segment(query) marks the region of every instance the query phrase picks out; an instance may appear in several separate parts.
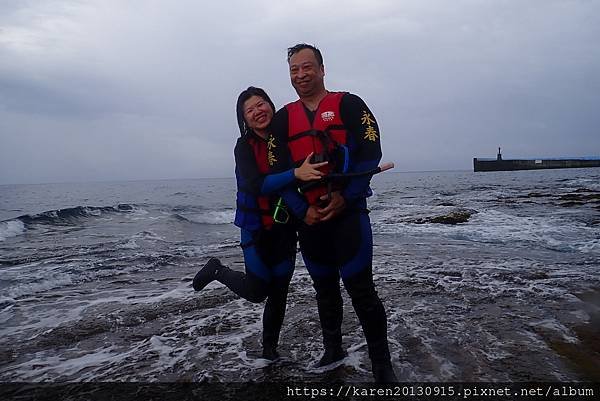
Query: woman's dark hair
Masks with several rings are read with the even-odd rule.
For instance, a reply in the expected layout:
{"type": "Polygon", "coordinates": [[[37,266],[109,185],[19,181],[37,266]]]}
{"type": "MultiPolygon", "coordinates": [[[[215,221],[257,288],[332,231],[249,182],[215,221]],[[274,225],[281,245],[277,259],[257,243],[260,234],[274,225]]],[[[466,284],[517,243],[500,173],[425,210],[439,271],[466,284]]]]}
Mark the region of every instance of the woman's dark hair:
{"type": "Polygon", "coordinates": [[[241,92],[238,98],[236,108],[237,117],[239,129],[242,136],[248,132],[248,128],[244,116],[244,109],[243,111],[244,102],[249,99],[253,96],[257,96],[263,99],[268,102],[274,112],[276,111],[275,107],[271,99],[263,89],[256,87],[250,86],[245,90],[241,92]]]}

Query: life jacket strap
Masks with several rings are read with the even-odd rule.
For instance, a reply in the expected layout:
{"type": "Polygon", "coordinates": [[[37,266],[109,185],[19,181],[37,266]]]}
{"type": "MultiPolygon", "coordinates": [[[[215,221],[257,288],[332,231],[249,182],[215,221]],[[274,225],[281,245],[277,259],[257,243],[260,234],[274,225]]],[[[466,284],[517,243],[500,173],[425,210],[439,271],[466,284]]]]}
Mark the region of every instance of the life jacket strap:
{"type": "Polygon", "coordinates": [[[318,131],[313,129],[311,129],[309,130],[300,132],[296,134],[291,136],[288,138],[288,142],[291,142],[302,138],[308,136],[318,136],[318,131]]]}
{"type": "Polygon", "coordinates": [[[243,212],[253,213],[262,215],[266,215],[270,216],[271,214],[270,210],[265,210],[258,208],[251,208],[244,205],[242,205],[238,203],[237,206],[238,209],[243,212]]]}

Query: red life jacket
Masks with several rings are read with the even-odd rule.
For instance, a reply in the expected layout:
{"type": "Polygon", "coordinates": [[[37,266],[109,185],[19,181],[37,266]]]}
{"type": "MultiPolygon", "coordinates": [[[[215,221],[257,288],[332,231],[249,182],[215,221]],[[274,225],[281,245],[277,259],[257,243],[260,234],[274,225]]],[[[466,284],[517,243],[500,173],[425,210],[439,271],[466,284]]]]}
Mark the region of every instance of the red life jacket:
{"type": "MultiPolygon", "coordinates": [[[[288,145],[294,165],[299,166],[312,151],[315,155],[328,154],[338,145],[345,145],[347,141],[347,132],[341,119],[340,110],[340,104],[345,92],[329,92],[321,101],[316,111],[313,123],[311,125],[301,100],[285,105],[288,115],[288,145]]],[[[310,187],[304,194],[309,204],[313,205],[319,202],[320,197],[328,193],[330,189],[340,189],[338,188],[330,188],[325,184],[310,187]]],[[[335,167],[330,159],[328,164],[318,169],[327,174],[331,172],[335,167]]]]}
{"type": "MultiPolygon", "coordinates": [[[[267,154],[267,141],[257,137],[249,136],[248,138],[248,142],[252,148],[257,166],[260,173],[265,175],[269,173],[269,168],[267,154]]],[[[268,229],[272,228],[274,222],[272,214],[270,196],[266,195],[257,196],[257,202],[263,228],[268,229]]]]}

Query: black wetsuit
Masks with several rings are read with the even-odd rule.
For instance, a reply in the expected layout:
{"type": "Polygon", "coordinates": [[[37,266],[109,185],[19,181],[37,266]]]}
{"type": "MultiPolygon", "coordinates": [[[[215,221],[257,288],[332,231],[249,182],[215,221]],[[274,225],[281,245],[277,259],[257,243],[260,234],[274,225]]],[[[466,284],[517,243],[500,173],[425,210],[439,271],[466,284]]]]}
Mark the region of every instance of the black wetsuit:
{"type": "Polygon", "coordinates": [[[288,287],[294,270],[296,253],[296,231],[291,222],[287,224],[274,224],[269,230],[264,227],[261,214],[256,207],[256,199],[261,195],[273,193],[294,180],[293,170],[287,170],[282,173],[268,176],[260,173],[253,146],[265,146],[267,141],[251,132],[239,138],[235,147],[236,175],[238,190],[235,224],[241,228],[241,246],[243,250],[245,266],[245,273],[227,269],[221,271],[217,279],[238,295],[251,302],[257,303],[267,299],[263,317],[263,347],[274,349],[277,345],[286,307],[288,287]]]}
{"type": "MultiPolygon", "coordinates": [[[[370,357],[373,363],[389,364],[390,358],[387,339],[387,319],[384,307],[378,296],[373,283],[372,272],[372,235],[366,200],[372,193],[369,187],[370,175],[350,179],[342,184],[341,193],[346,203],[346,209],[332,220],[310,226],[301,223],[299,230],[300,248],[306,265],[314,283],[325,349],[340,347],[342,342],[341,327],[343,310],[339,282],[341,277],[361,324],[367,341],[370,357]]],[[[371,112],[362,99],[352,94],[346,94],[341,98],[340,111],[343,124],[347,132],[346,144],[349,150],[350,172],[366,171],[376,167],[381,159],[381,150],[379,138],[379,128],[371,112]]],[[[288,150],[288,134],[289,120],[288,111],[285,107],[277,112],[273,120],[272,130],[279,153],[273,171],[278,172],[289,168],[292,162],[288,150]]],[[[303,197],[295,190],[284,190],[282,194],[289,208],[300,220],[304,219],[308,205],[303,197]]],[[[304,107],[304,111],[311,121],[321,117],[304,107]]]]}

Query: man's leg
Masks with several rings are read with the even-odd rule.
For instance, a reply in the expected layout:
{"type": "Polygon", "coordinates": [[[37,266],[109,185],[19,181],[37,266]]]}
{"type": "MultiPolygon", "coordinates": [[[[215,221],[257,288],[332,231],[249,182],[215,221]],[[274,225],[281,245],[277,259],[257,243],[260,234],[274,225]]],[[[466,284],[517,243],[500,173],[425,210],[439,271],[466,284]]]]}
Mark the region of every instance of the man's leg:
{"type": "Polygon", "coordinates": [[[383,305],[375,289],[372,273],[372,234],[369,219],[367,213],[360,213],[345,221],[346,225],[355,226],[354,228],[341,226],[346,232],[351,231],[355,233],[360,233],[361,242],[355,255],[351,260],[343,264],[341,271],[342,278],[346,289],[352,300],[353,306],[361,324],[367,343],[375,381],[380,382],[393,382],[397,380],[392,367],[387,336],[387,316],[383,305]]]}
{"type": "Polygon", "coordinates": [[[339,281],[340,277],[335,261],[335,255],[330,245],[332,241],[331,233],[333,228],[332,223],[322,223],[314,227],[302,227],[299,231],[300,246],[305,264],[311,276],[316,293],[317,306],[322,330],[324,353],[317,366],[325,366],[344,358],[347,354],[342,347],[342,339],[341,326],[343,318],[343,301],[341,295],[339,281]]]}
{"type": "Polygon", "coordinates": [[[362,271],[344,280],[345,287],[352,300],[352,303],[361,325],[366,339],[374,377],[377,382],[396,382],[396,377],[392,368],[387,336],[387,316],[383,305],[375,289],[372,279],[371,267],[370,266],[362,271]]]}
{"type": "Polygon", "coordinates": [[[313,285],[316,291],[316,295],[319,317],[321,325],[324,349],[324,352],[317,366],[325,366],[340,360],[344,358],[347,354],[342,346],[342,336],[341,327],[343,319],[343,302],[340,290],[339,281],[339,276],[335,270],[335,274],[327,276],[319,276],[311,274],[313,281],[313,285]]]}

